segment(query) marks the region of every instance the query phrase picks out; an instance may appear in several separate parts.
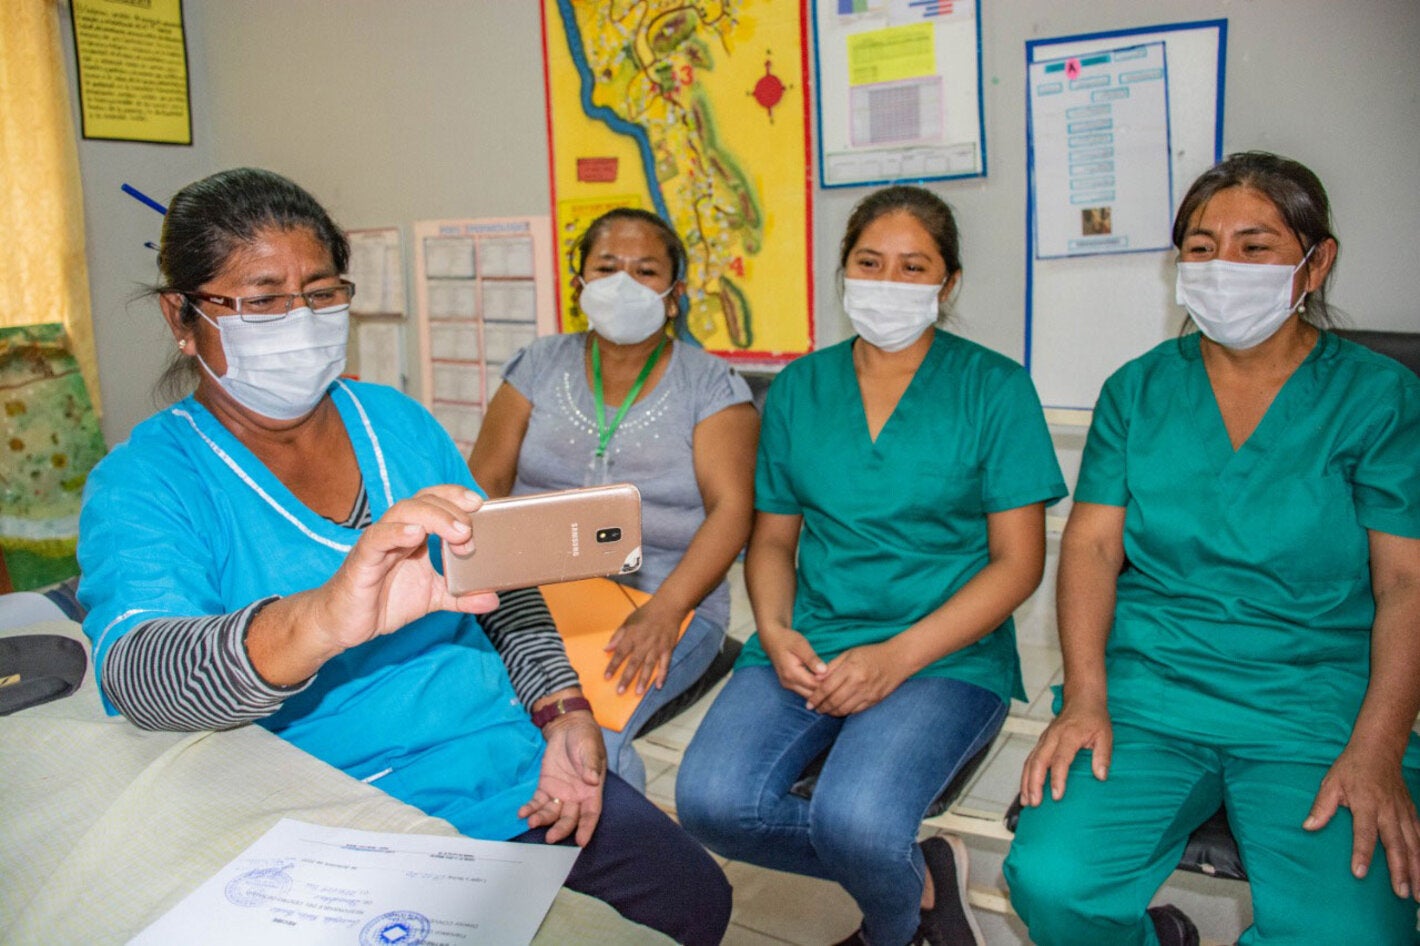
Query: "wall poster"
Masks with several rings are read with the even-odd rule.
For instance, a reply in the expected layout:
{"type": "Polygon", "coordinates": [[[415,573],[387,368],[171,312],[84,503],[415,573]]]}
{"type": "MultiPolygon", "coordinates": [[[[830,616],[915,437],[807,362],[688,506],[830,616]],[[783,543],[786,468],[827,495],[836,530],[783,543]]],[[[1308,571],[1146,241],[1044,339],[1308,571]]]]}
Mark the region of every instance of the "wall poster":
{"type": "Polygon", "coordinates": [[[189,145],[192,141],[188,72],[181,0],[70,0],[78,76],[82,134],[85,139],[107,139],[189,145]]]}
{"type": "Polygon", "coordinates": [[[542,0],[555,244],[560,283],[559,310],[562,330],[581,330],[586,324],[571,302],[570,252],[579,234],[602,212],[624,204],[652,210],[664,217],[686,242],[689,256],[686,278],[688,304],[676,324],[677,336],[739,362],[777,363],[811,350],[813,341],[810,173],[804,4],[799,0],[737,0],[714,3],[656,0],[611,3],[588,0],[542,0]]]}

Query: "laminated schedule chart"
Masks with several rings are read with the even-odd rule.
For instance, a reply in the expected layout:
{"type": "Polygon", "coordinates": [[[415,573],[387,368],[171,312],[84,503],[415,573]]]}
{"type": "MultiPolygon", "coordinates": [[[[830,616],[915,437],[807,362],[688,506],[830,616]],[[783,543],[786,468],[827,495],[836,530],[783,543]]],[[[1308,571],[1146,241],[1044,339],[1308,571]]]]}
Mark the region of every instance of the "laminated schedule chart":
{"type": "Polygon", "coordinates": [[[1029,64],[1029,109],[1031,164],[1035,203],[1032,211],[1037,259],[1164,249],[1169,246],[1172,208],[1168,79],[1165,43],[1155,42],[1029,64]]]}

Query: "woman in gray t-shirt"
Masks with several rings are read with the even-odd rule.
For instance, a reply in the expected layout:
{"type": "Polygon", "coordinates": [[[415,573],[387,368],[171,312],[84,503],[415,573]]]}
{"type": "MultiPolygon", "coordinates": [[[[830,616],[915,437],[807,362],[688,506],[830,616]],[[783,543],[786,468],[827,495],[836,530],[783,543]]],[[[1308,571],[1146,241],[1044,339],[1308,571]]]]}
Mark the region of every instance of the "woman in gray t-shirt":
{"type": "Polygon", "coordinates": [[[504,381],[490,403],[469,463],[475,479],[490,497],[627,481],[639,487],[643,503],[643,567],[623,580],[653,596],[614,634],[606,676],[620,674],[619,687],[646,694],[621,733],[605,730],[610,769],[643,791],[646,772],[630,741],[647,718],[695,681],[718,653],[730,615],[725,574],[747,539],[752,518],[754,458],[759,424],[747,384],[719,358],[669,337],[668,328],[684,289],[685,249],[680,239],[659,216],[622,207],[596,219],[576,246],[577,303],[591,325],[588,332],[541,338],[518,353],[504,368],[504,381]],[[693,608],[696,615],[677,645],[678,626],[693,608]]]}

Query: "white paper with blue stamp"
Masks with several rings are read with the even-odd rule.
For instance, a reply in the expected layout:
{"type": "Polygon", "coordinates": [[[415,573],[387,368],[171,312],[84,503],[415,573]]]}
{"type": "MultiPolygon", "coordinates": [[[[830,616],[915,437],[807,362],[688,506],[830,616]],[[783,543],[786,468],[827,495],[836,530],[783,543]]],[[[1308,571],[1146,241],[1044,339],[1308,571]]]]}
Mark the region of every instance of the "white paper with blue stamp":
{"type": "Polygon", "coordinates": [[[529,944],[576,859],[578,847],[481,841],[465,838],[378,832],[320,826],[284,818],[217,874],[132,940],[130,946],[170,946],[200,942],[209,946],[281,945],[416,946],[425,943],[458,944],[529,944]]]}

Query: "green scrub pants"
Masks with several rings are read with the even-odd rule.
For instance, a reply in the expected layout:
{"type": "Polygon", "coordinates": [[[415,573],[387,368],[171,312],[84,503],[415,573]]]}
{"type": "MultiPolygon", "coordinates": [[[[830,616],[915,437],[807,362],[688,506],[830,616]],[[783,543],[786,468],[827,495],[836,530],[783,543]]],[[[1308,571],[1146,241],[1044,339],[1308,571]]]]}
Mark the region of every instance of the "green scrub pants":
{"type": "MultiPolygon", "coordinates": [[[[1254,923],[1239,939],[1239,946],[1314,946],[1318,944],[1416,944],[1416,902],[1393,895],[1383,848],[1378,844],[1366,879],[1351,876],[1352,819],[1344,806],[1321,831],[1301,829],[1328,766],[1280,759],[1261,760],[1251,751],[1217,749],[1116,725],[1114,750],[1108,780],[1099,783],[1090,772],[1091,752],[1082,750],[1073,762],[1063,800],[1052,803],[1048,789],[1041,807],[1023,809],[1004,871],[1014,906],[1038,946],[1153,946],[1159,942],[1144,911],[1175,867],[1190,833],[1225,802],[1251,886],[1254,923]]],[[[1404,771],[1412,798],[1420,797],[1420,772],[1404,771]]]]}

